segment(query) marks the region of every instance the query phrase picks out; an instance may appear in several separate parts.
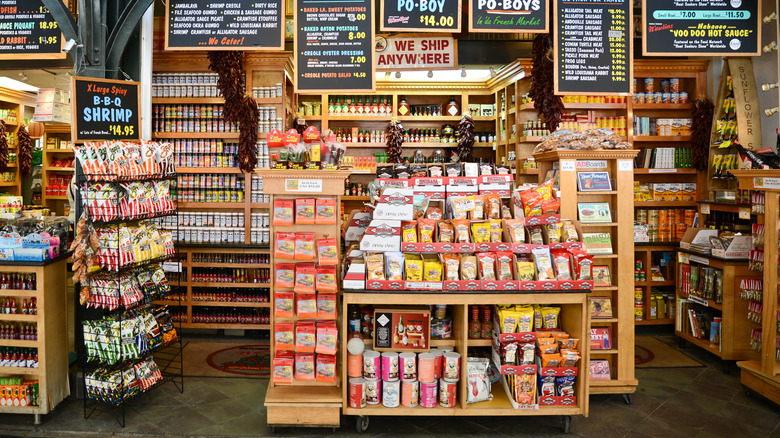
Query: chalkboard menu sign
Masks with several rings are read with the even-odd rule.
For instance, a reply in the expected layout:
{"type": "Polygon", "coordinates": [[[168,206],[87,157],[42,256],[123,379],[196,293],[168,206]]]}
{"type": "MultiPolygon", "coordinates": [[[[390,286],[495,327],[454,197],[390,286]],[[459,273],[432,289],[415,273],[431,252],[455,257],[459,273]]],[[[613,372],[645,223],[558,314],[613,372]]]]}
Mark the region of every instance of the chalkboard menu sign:
{"type": "Polygon", "coordinates": [[[285,26],[283,6],[284,0],[235,0],[228,2],[221,2],[210,0],[167,0],[165,44],[166,49],[179,50],[282,50],[284,46],[284,30],[285,26]]]}
{"type": "Polygon", "coordinates": [[[448,32],[456,33],[461,31],[461,0],[380,0],[381,18],[380,31],[448,32]]]}
{"type": "Polygon", "coordinates": [[[548,33],[548,0],[470,0],[469,5],[469,32],[480,33],[507,33],[514,32],[537,33],[548,33]]]}
{"type": "Polygon", "coordinates": [[[140,118],[139,109],[140,105],[139,82],[124,81],[82,77],[73,77],[71,82],[72,110],[72,121],[71,132],[73,141],[106,140],[140,140],[140,118]]]}
{"type": "Polygon", "coordinates": [[[57,23],[40,0],[3,0],[0,4],[0,59],[62,59],[68,55],[62,51],[62,34],[57,23]]]}
{"type": "Polygon", "coordinates": [[[761,1],[737,0],[699,0],[695,2],[679,0],[654,0],[646,2],[643,11],[643,54],[653,56],[760,56],[761,26],[761,1]]]}
{"type": "Polygon", "coordinates": [[[632,9],[632,0],[554,0],[555,56],[555,72],[554,85],[556,94],[607,95],[630,95],[632,91],[632,65],[633,41],[631,29],[632,9]]]}
{"type": "Polygon", "coordinates": [[[296,0],[294,52],[296,66],[295,89],[302,92],[327,92],[331,91],[354,92],[367,92],[375,90],[374,59],[374,15],[373,0],[351,0],[347,2],[339,0],[296,0]]]}

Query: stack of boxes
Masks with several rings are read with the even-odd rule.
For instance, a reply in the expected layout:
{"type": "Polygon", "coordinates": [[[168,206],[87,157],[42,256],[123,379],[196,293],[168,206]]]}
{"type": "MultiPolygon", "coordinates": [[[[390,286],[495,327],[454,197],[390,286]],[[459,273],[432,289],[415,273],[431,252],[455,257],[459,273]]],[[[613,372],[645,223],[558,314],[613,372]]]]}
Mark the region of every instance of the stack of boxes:
{"type": "Polygon", "coordinates": [[[36,101],[35,110],[33,121],[37,122],[71,124],[71,116],[70,93],[64,90],[55,88],[48,88],[46,89],[39,89],[36,101]]]}
{"type": "Polygon", "coordinates": [[[19,377],[6,377],[0,379],[0,406],[14,406],[18,407],[33,406],[39,406],[39,385],[38,381],[24,381],[19,377]]]}

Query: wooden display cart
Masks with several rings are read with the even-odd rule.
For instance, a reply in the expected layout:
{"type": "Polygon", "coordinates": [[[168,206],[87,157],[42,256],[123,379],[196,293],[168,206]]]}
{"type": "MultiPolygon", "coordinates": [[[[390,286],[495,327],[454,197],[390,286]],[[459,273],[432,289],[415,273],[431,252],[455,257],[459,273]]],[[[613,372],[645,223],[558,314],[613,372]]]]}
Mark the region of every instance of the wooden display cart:
{"type": "Polygon", "coordinates": [[[678,263],[687,264],[694,264],[723,270],[723,298],[721,303],[710,300],[693,297],[696,305],[720,311],[722,315],[720,349],[710,345],[709,339],[705,340],[692,336],[688,316],[680,312],[679,299],[691,299],[692,296],[681,290],[682,279],[679,279],[677,290],[678,305],[677,314],[678,320],[675,334],[681,338],[682,343],[687,342],[702,348],[724,360],[724,370],[729,371],[729,361],[754,359],[757,355],[750,347],[750,323],[746,317],[748,313],[748,302],[739,298],[739,289],[741,280],[747,278],[761,278],[759,273],[750,270],[746,261],[742,260],[732,261],[720,259],[710,256],[705,256],[682,249],[678,249],[678,263]]]}
{"type": "Polygon", "coordinates": [[[627,403],[631,402],[630,394],[636,391],[638,383],[634,373],[634,263],[634,249],[633,234],[626,231],[633,229],[633,160],[638,150],[598,150],[594,151],[558,150],[534,155],[539,167],[540,181],[547,172],[555,167],[559,169],[560,211],[562,218],[578,218],[578,202],[607,202],[611,207],[612,223],[580,224],[584,233],[610,233],[612,242],[612,255],[594,255],[594,265],[605,265],[610,268],[611,286],[595,287],[591,296],[610,297],[615,317],[591,322],[590,327],[611,327],[614,349],[590,352],[590,357],[609,360],[612,380],[590,381],[589,393],[623,394],[627,403]],[[611,179],[612,191],[578,191],[577,171],[607,171],[611,179]]]}
{"type": "Polygon", "coordinates": [[[741,371],[741,383],[757,393],[780,405],[780,361],[776,352],[780,351],[777,314],[780,309],[777,292],[780,281],[777,265],[778,255],[778,230],[780,226],[778,215],[780,208],[780,170],[740,170],[732,172],[739,178],[739,189],[761,191],[765,193],[764,214],[758,217],[765,227],[764,237],[765,267],[763,274],[763,316],[761,324],[762,334],[760,355],[758,359],[736,362],[741,371]]]}
{"type": "Polygon", "coordinates": [[[70,395],[68,372],[68,352],[66,310],[66,279],[68,254],[55,259],[42,262],[0,262],[0,273],[31,274],[35,276],[37,286],[34,290],[0,289],[0,297],[16,299],[17,307],[21,309],[23,300],[37,299],[37,314],[33,315],[19,313],[15,314],[0,314],[0,324],[33,324],[37,329],[37,340],[0,340],[1,347],[36,348],[38,355],[38,368],[0,367],[0,377],[15,377],[20,376],[29,381],[35,380],[39,382],[40,406],[0,406],[0,413],[34,414],[36,424],[40,424],[42,415],[50,413],[63,399],[70,395]]]}
{"type": "MultiPolygon", "coordinates": [[[[341,407],[343,402],[339,369],[341,365],[337,362],[337,382],[333,384],[293,380],[293,385],[283,385],[270,380],[264,403],[267,409],[267,423],[271,428],[288,426],[325,427],[338,428],[340,424],[341,407]]],[[[338,205],[341,199],[345,179],[352,173],[348,170],[279,170],[259,169],[255,171],[263,179],[265,193],[270,194],[272,206],[275,199],[318,198],[328,198],[335,199],[338,205]],[[305,182],[308,191],[299,186],[300,182],[305,182]]],[[[315,239],[330,237],[339,239],[342,234],[338,223],[330,225],[316,224],[309,225],[297,224],[281,227],[274,226],[271,221],[271,247],[273,248],[276,231],[295,232],[302,231],[315,232],[315,239]]],[[[274,324],[279,321],[296,321],[298,317],[286,318],[277,318],[271,312],[271,361],[276,356],[274,324]]],[[[275,275],[271,275],[271,291],[272,295],[278,290],[273,283],[275,275]]],[[[271,266],[277,263],[271,251],[271,266]]],[[[296,263],[296,260],[283,260],[284,263],[296,263]]]]}
{"type": "MultiPolygon", "coordinates": [[[[342,390],[343,414],[356,416],[357,431],[364,432],[368,426],[370,416],[522,416],[563,415],[563,430],[568,433],[572,415],[588,415],[589,400],[587,396],[589,383],[587,369],[590,354],[587,345],[589,321],[587,294],[580,291],[561,293],[474,292],[454,293],[406,293],[394,291],[345,291],[343,295],[342,311],[346,316],[348,305],[422,305],[445,304],[452,308],[453,324],[453,334],[451,339],[431,339],[431,347],[453,347],[461,356],[461,374],[458,384],[457,406],[450,408],[439,406],[431,408],[400,406],[391,409],[382,405],[369,405],[364,408],[354,408],[349,405],[348,384],[344,384],[342,390]],[[465,365],[470,349],[492,346],[492,340],[468,338],[468,305],[497,305],[546,304],[561,306],[561,328],[574,337],[582,340],[578,346],[581,356],[580,366],[575,385],[576,405],[541,406],[537,409],[514,409],[502,384],[494,384],[492,390],[492,400],[474,404],[467,404],[467,369],[465,365]]],[[[342,344],[347,345],[348,333],[344,330],[341,335],[342,344]]],[[[344,364],[347,360],[347,348],[342,348],[341,357],[344,364]]],[[[342,380],[348,382],[346,367],[342,367],[342,380]]],[[[373,345],[371,338],[365,341],[368,347],[373,345]]]]}

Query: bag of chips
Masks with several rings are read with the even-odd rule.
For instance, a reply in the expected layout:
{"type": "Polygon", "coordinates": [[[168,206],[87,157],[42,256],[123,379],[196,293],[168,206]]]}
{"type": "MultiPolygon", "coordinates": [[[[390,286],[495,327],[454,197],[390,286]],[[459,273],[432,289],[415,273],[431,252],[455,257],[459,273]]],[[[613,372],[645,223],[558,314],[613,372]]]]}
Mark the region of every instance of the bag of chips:
{"type": "Polygon", "coordinates": [[[418,219],[419,237],[419,243],[432,243],[436,229],[436,220],[432,219],[426,219],[421,218],[418,219]]]}
{"type": "Polygon", "coordinates": [[[411,254],[405,254],[405,270],[406,274],[405,281],[422,281],[424,269],[423,264],[423,260],[419,255],[411,254]]]}
{"type": "Polygon", "coordinates": [[[462,255],[461,258],[461,280],[477,280],[477,257],[473,255],[462,255]]]}
{"type": "Polygon", "coordinates": [[[495,265],[496,257],[495,253],[478,253],[477,256],[481,278],[483,280],[495,280],[496,278],[495,265]]]}
{"type": "Polygon", "coordinates": [[[446,253],[442,255],[442,259],[444,264],[444,279],[450,281],[455,281],[459,280],[460,260],[459,254],[446,253]]]}

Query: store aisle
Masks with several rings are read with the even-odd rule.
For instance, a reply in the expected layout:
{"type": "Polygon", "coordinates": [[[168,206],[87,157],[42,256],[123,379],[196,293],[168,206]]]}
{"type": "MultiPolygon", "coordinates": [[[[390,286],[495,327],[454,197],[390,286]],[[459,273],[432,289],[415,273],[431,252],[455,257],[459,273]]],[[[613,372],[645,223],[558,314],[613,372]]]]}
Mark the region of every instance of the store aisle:
{"type": "MultiPolygon", "coordinates": [[[[573,417],[571,436],[607,438],[618,437],[780,437],[780,409],[766,402],[747,396],[739,383],[738,371],[724,375],[716,358],[693,347],[684,350],[704,363],[706,367],[688,368],[636,369],[640,385],[631,405],[625,405],[622,396],[591,396],[590,418],[573,417]]],[[[31,416],[0,415],[0,436],[49,437],[59,436],[114,437],[164,436],[233,437],[269,436],[263,403],[267,381],[256,379],[188,378],[185,382],[185,392],[181,395],[173,385],[167,385],[131,403],[127,409],[127,427],[123,429],[108,414],[98,414],[87,421],[82,418],[82,401],[68,400],[46,417],[42,425],[34,427],[31,416]]],[[[345,417],[336,436],[429,436],[433,435],[478,437],[523,436],[551,437],[560,435],[560,417],[515,418],[511,417],[471,418],[371,418],[368,433],[361,435],[356,434],[352,418],[345,417]]],[[[279,429],[275,436],[333,436],[331,429],[279,429]]],[[[674,341],[673,336],[665,339],[669,343],[674,341]]]]}

